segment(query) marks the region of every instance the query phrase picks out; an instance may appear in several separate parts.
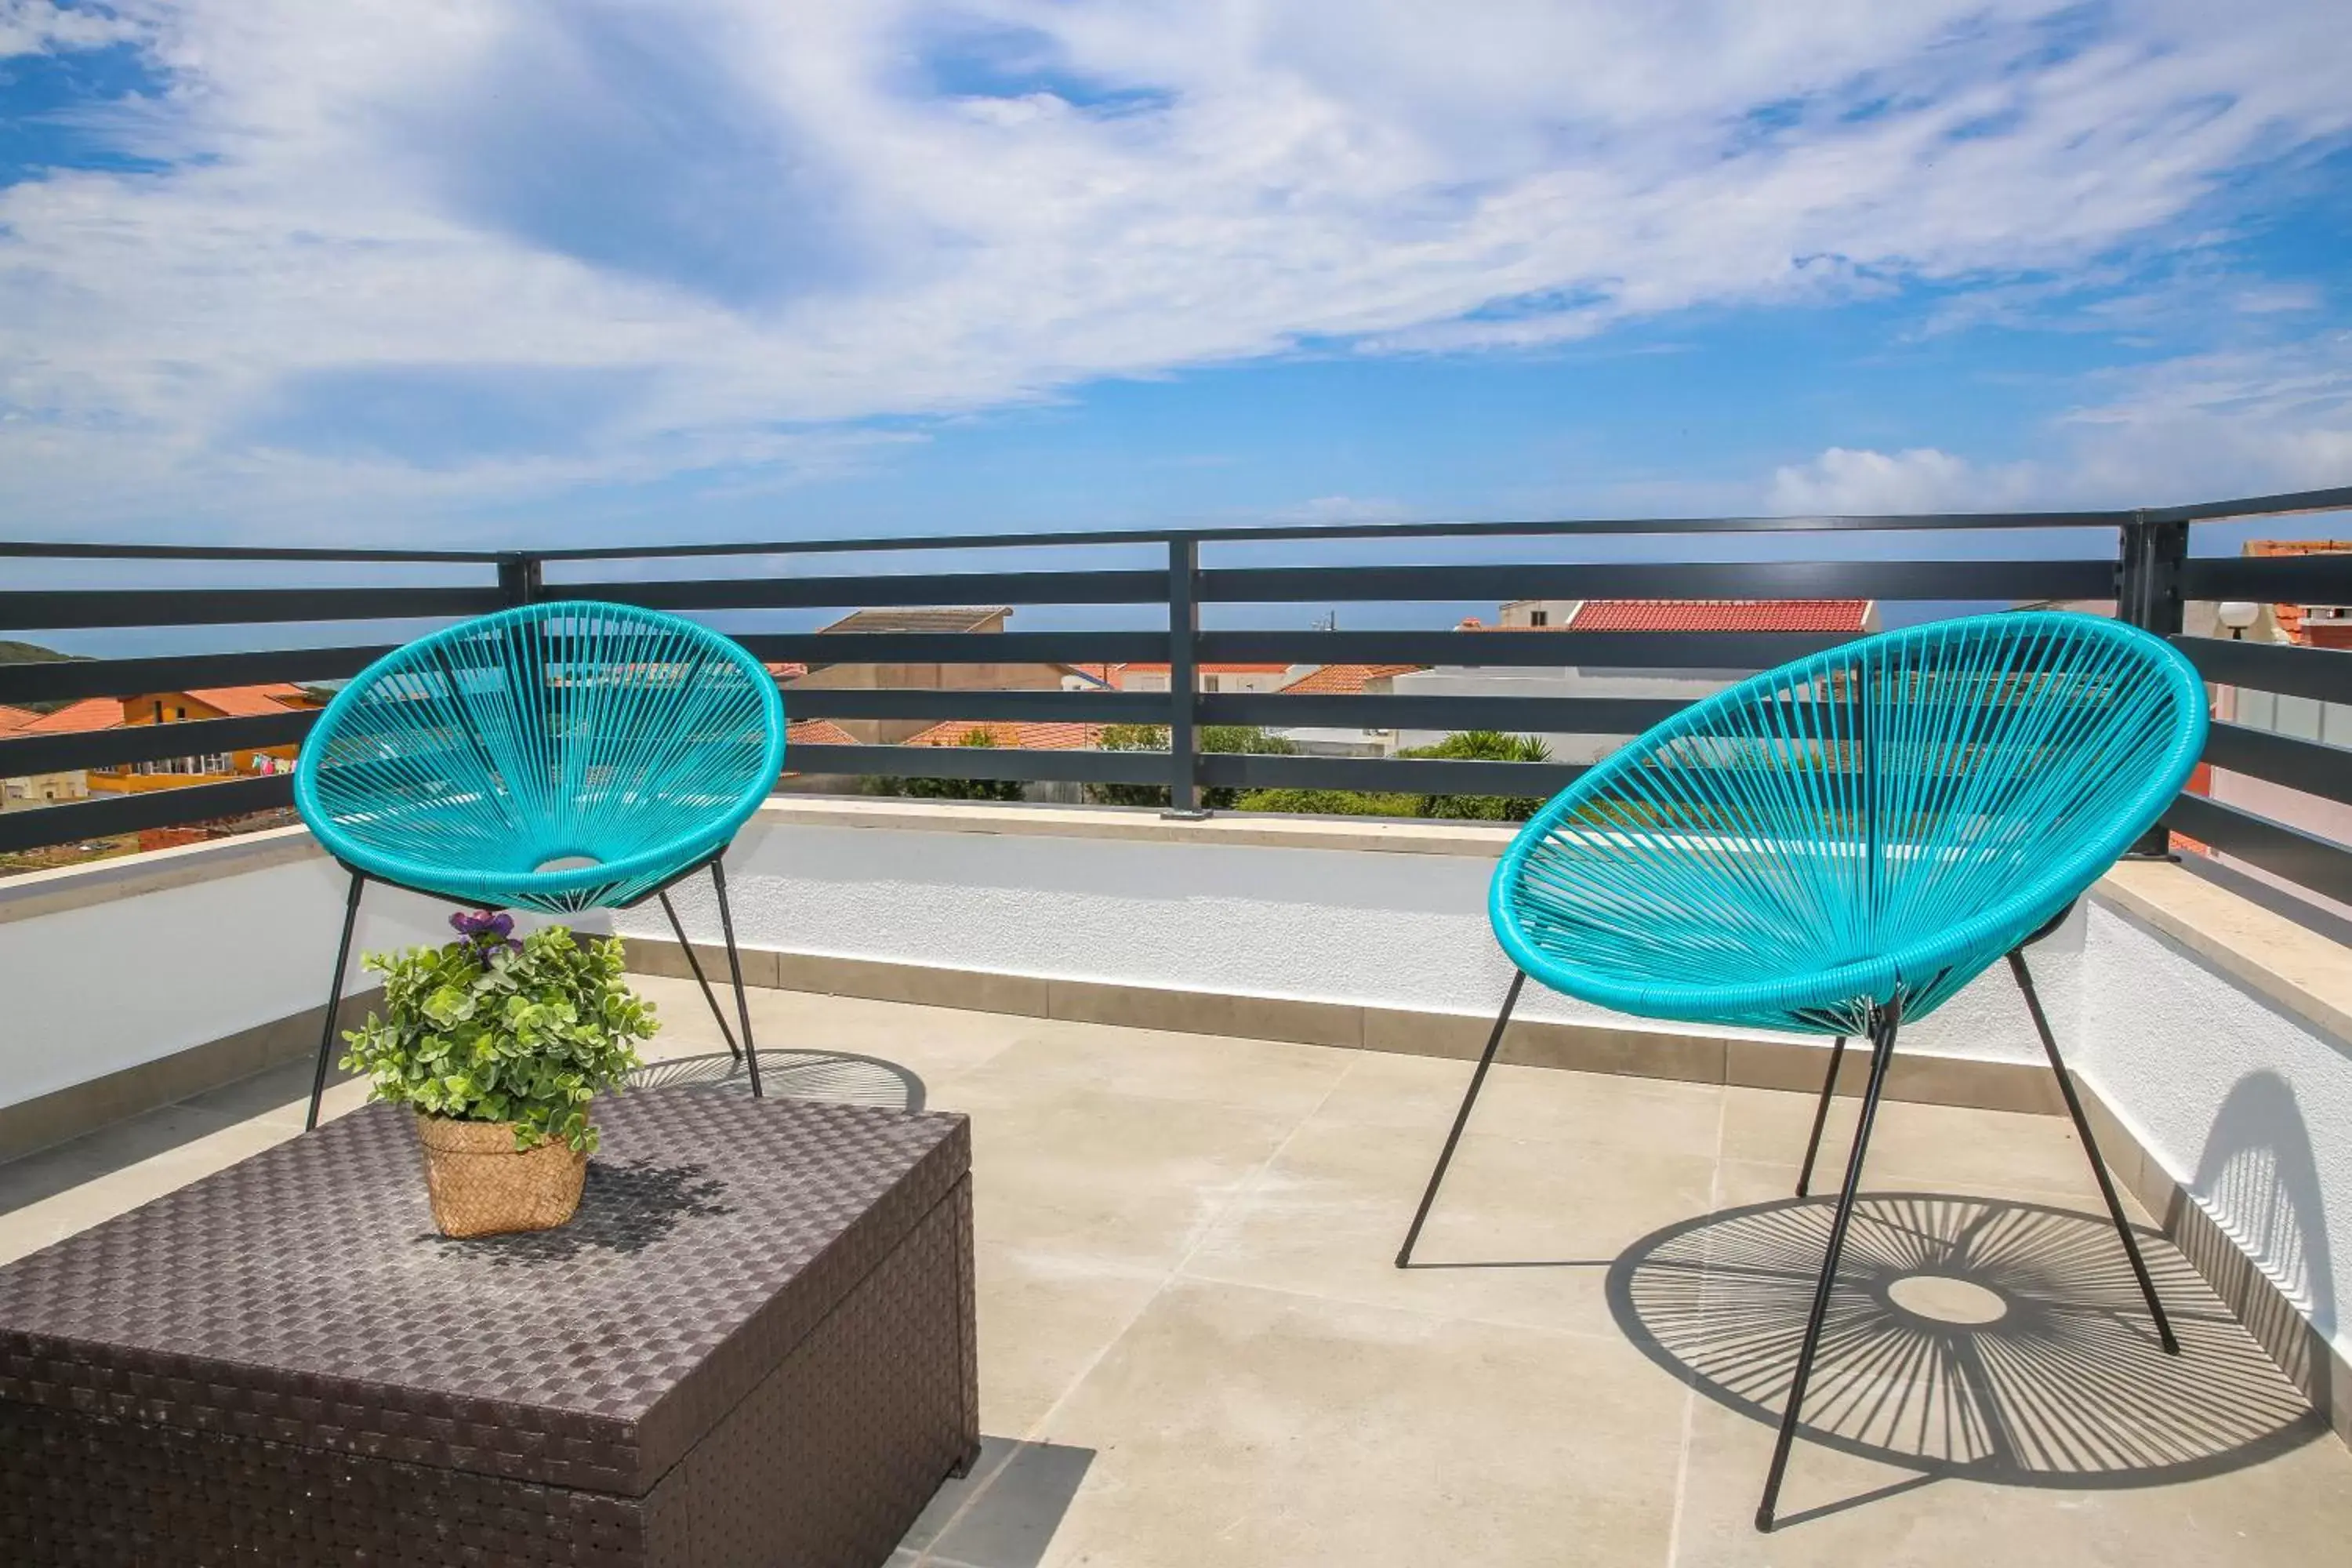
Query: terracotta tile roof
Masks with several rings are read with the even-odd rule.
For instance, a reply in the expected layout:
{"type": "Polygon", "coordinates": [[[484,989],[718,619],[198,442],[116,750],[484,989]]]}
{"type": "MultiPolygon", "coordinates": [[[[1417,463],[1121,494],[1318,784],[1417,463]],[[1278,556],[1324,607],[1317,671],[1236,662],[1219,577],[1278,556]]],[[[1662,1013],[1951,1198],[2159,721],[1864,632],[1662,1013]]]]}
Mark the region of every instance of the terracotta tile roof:
{"type": "Polygon", "coordinates": [[[860,744],[856,738],[829,719],[812,719],[787,722],[787,747],[809,744],[844,745],[860,744]]]}
{"type": "Polygon", "coordinates": [[[26,728],[38,720],[40,715],[29,710],[5,705],[0,705],[0,735],[5,735],[26,728]]]}
{"type": "Polygon", "coordinates": [[[259,717],[298,710],[308,705],[302,689],[290,684],[278,683],[265,685],[215,689],[191,689],[184,694],[228,717],[259,717]]]}
{"type": "Polygon", "coordinates": [[[782,684],[802,678],[809,672],[806,663],[792,662],[766,661],[764,667],[773,679],[782,684]]]}
{"type": "MultiPolygon", "coordinates": [[[[2301,646],[2352,647],[2352,631],[2336,625],[2315,626],[2306,623],[2304,605],[2281,603],[2272,605],[2274,619],[2286,641],[2301,646]]],[[[2275,557],[2352,552],[2352,541],[2277,541],[2259,540],[2247,542],[2243,551],[2247,556],[2275,557]]]]}
{"type": "Polygon", "coordinates": [[[90,698],[82,700],[55,712],[39,718],[23,729],[22,733],[48,735],[91,732],[122,726],[124,717],[121,700],[111,698],[90,698]]]}
{"type": "Polygon", "coordinates": [[[1865,599],[1756,600],[1664,599],[1660,600],[1589,600],[1566,622],[1566,629],[1580,631],[1801,632],[1862,632],[1872,602],[1865,599]]]}
{"type": "Polygon", "coordinates": [[[1427,667],[1412,664],[1336,664],[1321,666],[1279,689],[1285,694],[1362,694],[1370,682],[1419,670],[1427,667]]]}
{"type": "Polygon", "coordinates": [[[970,632],[979,630],[994,619],[1012,614],[1009,606],[863,608],[821,629],[829,633],[924,632],[970,632]]]}
{"type": "Polygon", "coordinates": [[[997,748],[1030,750],[1096,750],[1105,725],[1081,722],[949,721],[917,733],[900,743],[909,746],[944,747],[961,745],[964,737],[975,731],[986,732],[997,748]]]}

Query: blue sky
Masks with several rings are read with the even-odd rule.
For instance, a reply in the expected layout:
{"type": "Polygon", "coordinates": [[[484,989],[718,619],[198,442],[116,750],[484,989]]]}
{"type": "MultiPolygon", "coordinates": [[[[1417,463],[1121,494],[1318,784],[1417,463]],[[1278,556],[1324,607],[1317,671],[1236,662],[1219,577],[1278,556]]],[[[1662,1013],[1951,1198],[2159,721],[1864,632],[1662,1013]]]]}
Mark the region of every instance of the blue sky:
{"type": "Polygon", "coordinates": [[[375,543],[620,542],[1213,521],[2129,505],[2352,482],[2351,37],[2327,5],[1822,0],[1799,9],[1700,0],[1649,7],[1493,0],[1477,9],[1361,0],[967,0],[959,4],[577,0],[127,0],[113,5],[0,0],[0,533],[26,537],[375,543]]]}

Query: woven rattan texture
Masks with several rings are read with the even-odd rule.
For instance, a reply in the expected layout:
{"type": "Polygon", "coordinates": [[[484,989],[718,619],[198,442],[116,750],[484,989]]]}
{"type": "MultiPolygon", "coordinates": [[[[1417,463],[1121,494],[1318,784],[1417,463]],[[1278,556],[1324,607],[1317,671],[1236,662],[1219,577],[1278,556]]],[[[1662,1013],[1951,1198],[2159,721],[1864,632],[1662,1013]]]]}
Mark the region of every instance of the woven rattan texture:
{"type": "Polygon", "coordinates": [[[969,1168],[969,1131],[961,1118],[655,1089],[620,1097],[602,1109],[603,1139],[578,1219],[561,1231],[454,1243],[435,1234],[407,1113],[373,1106],[0,1270],[0,1399],[142,1424],[640,1497],[790,1352],[949,1194],[969,1168]]]}
{"type": "Polygon", "coordinates": [[[241,1564],[569,1565],[572,1568],[739,1568],[788,1563],[797,1568],[870,1568],[888,1554],[950,1472],[968,1463],[979,1440],[968,1348],[973,1321],[969,1179],[959,1183],[646,1498],[614,1497],[237,1437],[149,1427],[51,1409],[0,1403],[0,1559],[16,1568],[241,1564]]]}
{"type": "Polygon", "coordinates": [[[970,1463],[979,1441],[977,1410],[965,1393],[971,1368],[960,1350],[973,1321],[970,1283],[971,1203],[968,1181],[922,1221],[902,1245],[689,1455],[664,1492],[681,1479],[694,1568],[758,1568],[786,1563],[814,1568],[870,1568],[884,1562],[948,1475],[970,1463]]]}

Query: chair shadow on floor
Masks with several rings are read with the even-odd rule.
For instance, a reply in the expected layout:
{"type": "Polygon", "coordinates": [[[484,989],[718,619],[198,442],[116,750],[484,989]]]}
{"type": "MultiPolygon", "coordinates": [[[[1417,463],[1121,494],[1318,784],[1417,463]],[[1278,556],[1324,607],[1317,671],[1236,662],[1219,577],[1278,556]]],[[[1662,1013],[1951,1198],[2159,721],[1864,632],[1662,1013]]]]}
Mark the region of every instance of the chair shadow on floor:
{"type": "MultiPolygon", "coordinates": [[[[866,1105],[908,1111],[922,1111],[928,1096],[923,1079],[905,1067],[883,1058],[845,1052],[761,1048],[758,1051],[763,1092],[774,1096],[866,1105]]],[[[682,1087],[749,1094],[748,1072],[730,1052],[721,1051],[651,1061],[628,1075],[627,1088],[682,1087]]]]}
{"type": "Polygon", "coordinates": [[[1095,1449],[1049,1443],[1028,1443],[983,1436],[981,1456],[967,1477],[947,1481],[889,1561],[893,1568],[921,1562],[932,1568],[1037,1568],[1095,1458],[1095,1449]]]}
{"type": "MultiPolygon", "coordinates": [[[[2178,1357],[2162,1352],[2112,1226],[2104,1216],[2028,1202],[1905,1193],[1859,1198],[1804,1410],[1801,1440],[1916,1472],[1917,1479],[1784,1519],[1796,1523],[1951,1477],[2012,1486],[2087,1489],[2147,1487],[2202,1479],[2256,1463],[2324,1435],[2326,1426],[2192,1269],[2168,1246],[2147,1247],[2147,1260],[2182,1347],[2178,1357]]],[[[1769,1427],[1778,1426],[1816,1284],[1833,1206],[1825,1200],[1786,1200],[1713,1213],[1654,1232],[1619,1256],[1607,1279],[1609,1302],[1617,1325],[1653,1361],[1709,1398],[1769,1427]]]]}

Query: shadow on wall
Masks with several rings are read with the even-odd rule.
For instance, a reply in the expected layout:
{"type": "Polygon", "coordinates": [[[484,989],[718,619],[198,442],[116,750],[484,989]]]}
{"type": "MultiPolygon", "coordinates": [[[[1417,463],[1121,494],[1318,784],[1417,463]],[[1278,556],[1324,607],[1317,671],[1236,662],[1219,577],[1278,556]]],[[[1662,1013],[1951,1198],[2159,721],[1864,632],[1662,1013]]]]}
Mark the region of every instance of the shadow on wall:
{"type": "Polygon", "coordinates": [[[2326,1226],[2324,1190],[2309,1131],[2292,1087],[2280,1074],[2265,1069],[2247,1074],[2233,1086],[2216,1115],[2186,1198],[2176,1198],[2165,1225],[2180,1247],[2245,1322],[2291,1379],[2323,1408],[2333,1408],[2332,1371],[2326,1346],[2337,1327],[2332,1253],[2326,1226]]]}

